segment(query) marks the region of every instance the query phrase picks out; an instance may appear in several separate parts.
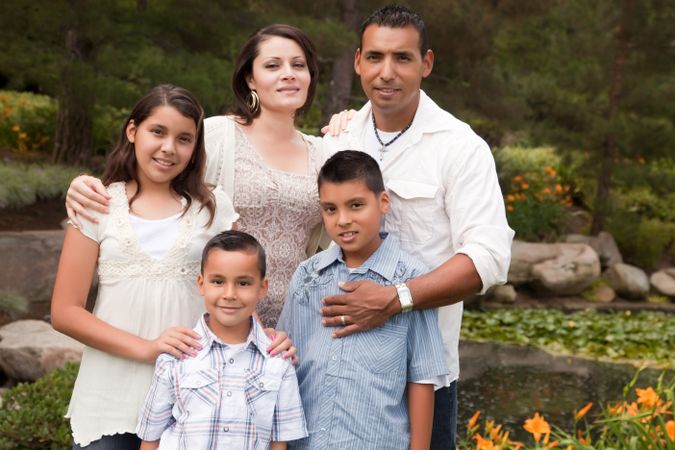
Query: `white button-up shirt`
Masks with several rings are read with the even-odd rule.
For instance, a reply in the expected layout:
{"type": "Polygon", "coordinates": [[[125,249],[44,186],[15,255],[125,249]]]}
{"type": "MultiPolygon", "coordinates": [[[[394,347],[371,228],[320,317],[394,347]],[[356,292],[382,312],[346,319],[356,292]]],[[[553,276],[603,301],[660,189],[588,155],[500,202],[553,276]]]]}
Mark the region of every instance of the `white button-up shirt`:
{"type": "MultiPolygon", "coordinates": [[[[386,217],[384,229],[397,236],[404,250],[418,257],[431,268],[436,268],[458,253],[467,255],[473,262],[482,282],[482,294],[493,285],[506,282],[514,233],[507,223],[502,195],[499,186],[493,157],[488,146],[470,127],[436,105],[424,92],[420,90],[420,102],[411,127],[389,148],[380,162],[379,146],[371,146],[373,129],[371,104],[367,103],[353,118],[347,130],[338,136],[324,138],[324,145],[328,153],[349,149],[369,152],[380,164],[386,187],[391,197],[392,209],[386,217]]],[[[439,320],[451,381],[459,377],[458,343],[461,324],[462,302],[439,308],[439,320]]]]}
{"type": "Polygon", "coordinates": [[[194,329],[201,337],[202,348],[195,357],[179,360],[169,354],[161,354],[157,361],[155,373],[136,431],[141,439],[153,441],[161,438],[159,449],[207,449],[218,448],[260,450],[267,449],[271,441],[289,441],[304,438],[307,434],[295,370],[289,360],[269,356],[266,349],[270,342],[257,322],[253,319],[250,333],[244,344],[228,345],[216,337],[207,326],[208,314],[205,314],[194,329]]]}

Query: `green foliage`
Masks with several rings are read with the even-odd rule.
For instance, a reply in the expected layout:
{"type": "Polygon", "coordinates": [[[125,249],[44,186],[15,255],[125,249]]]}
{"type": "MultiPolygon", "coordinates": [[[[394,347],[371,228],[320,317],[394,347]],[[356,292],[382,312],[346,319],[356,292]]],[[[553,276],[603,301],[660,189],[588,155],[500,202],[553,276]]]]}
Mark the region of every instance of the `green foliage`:
{"type": "Polygon", "coordinates": [[[63,368],[52,371],[34,383],[22,383],[11,389],[3,395],[0,410],[0,449],[67,449],[71,448],[71,433],[68,421],[64,418],[77,374],[78,366],[69,362],[63,368]]]}
{"type": "Polygon", "coordinates": [[[462,323],[462,339],[490,340],[508,343],[534,346],[556,353],[634,363],[642,362],[662,367],[675,368],[672,351],[675,346],[675,316],[658,313],[642,312],[635,314],[629,312],[621,313],[602,313],[587,311],[567,315],[557,310],[543,309],[522,310],[514,309],[483,312],[464,311],[462,323]]]}
{"type": "Polygon", "coordinates": [[[560,158],[552,148],[544,147],[536,148],[514,147],[505,147],[496,151],[496,161],[499,171],[500,183],[504,192],[509,223],[516,232],[517,238],[525,240],[555,240],[567,219],[569,200],[569,187],[563,181],[556,169],[560,164],[560,158]]]}
{"type": "Polygon", "coordinates": [[[618,211],[609,218],[608,229],[614,237],[625,261],[648,270],[655,268],[661,256],[667,251],[672,251],[675,241],[675,223],[662,221],[657,219],[646,219],[633,212],[618,211]]]}
{"type": "Polygon", "coordinates": [[[17,150],[21,152],[34,151],[49,151],[53,136],[56,116],[56,104],[53,99],[47,96],[9,91],[0,91],[0,146],[17,150]]]}
{"type": "Polygon", "coordinates": [[[0,163],[0,208],[10,207],[15,208],[32,204],[39,199],[49,199],[64,196],[71,180],[84,170],[80,168],[51,165],[8,163],[0,163]]]}
{"type": "Polygon", "coordinates": [[[28,312],[28,301],[22,296],[14,292],[3,290],[5,289],[0,289],[0,316],[5,315],[13,318],[20,314],[28,312]]]}

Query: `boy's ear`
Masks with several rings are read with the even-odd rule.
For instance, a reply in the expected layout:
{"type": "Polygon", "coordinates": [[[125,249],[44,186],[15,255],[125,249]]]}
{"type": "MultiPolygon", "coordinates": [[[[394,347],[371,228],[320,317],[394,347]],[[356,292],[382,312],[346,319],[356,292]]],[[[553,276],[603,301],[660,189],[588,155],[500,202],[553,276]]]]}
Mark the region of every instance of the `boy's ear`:
{"type": "Polygon", "coordinates": [[[200,295],[204,296],[204,279],[202,274],[200,273],[198,276],[197,282],[198,288],[200,295]]]}
{"type": "Polygon", "coordinates": [[[260,300],[266,296],[267,296],[269,285],[268,278],[266,277],[262,279],[261,285],[261,289],[259,299],[260,300]]]}
{"type": "Polygon", "coordinates": [[[387,192],[383,191],[379,196],[379,202],[380,210],[381,214],[387,214],[389,211],[391,207],[391,203],[390,198],[387,192]]]}
{"type": "Polygon", "coordinates": [[[129,142],[134,143],[135,139],[135,135],[137,130],[137,128],[133,120],[130,120],[126,128],[126,135],[129,142]]]}

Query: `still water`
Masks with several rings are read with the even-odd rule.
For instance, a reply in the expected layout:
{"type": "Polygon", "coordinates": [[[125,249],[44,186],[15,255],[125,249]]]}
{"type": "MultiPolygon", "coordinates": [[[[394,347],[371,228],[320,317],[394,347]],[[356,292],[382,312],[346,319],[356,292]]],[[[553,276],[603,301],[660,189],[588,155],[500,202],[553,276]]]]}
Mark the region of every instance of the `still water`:
{"type": "MultiPolygon", "coordinates": [[[[530,434],[523,430],[524,421],[537,411],[545,417],[548,422],[568,431],[572,430],[574,412],[589,402],[595,403],[590,414],[600,411],[599,406],[622,399],[623,389],[632,379],[638,370],[632,366],[591,361],[579,358],[553,356],[543,351],[527,347],[462,341],[460,345],[460,359],[461,371],[458,396],[458,431],[460,438],[465,435],[467,422],[476,410],[481,410],[481,429],[486,417],[495,420],[511,432],[511,437],[519,440],[528,438],[530,434]]],[[[662,371],[649,369],[640,373],[636,387],[655,386],[662,371]]],[[[675,377],[675,371],[667,371],[665,381],[675,377]]]]}

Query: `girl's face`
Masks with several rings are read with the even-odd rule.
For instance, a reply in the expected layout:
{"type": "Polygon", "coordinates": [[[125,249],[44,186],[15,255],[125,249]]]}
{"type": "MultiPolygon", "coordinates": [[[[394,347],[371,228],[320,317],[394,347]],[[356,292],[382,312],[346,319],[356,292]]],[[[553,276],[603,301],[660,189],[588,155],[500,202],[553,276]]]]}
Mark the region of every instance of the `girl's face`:
{"type": "Polygon", "coordinates": [[[272,36],[261,42],[258,48],[258,56],[253,60],[251,77],[248,81],[249,88],[258,92],[262,110],[294,113],[305,104],[311,79],[304,52],[300,46],[293,40],[276,36],[272,36]]]}
{"type": "Polygon", "coordinates": [[[155,108],[149,116],[139,124],[135,124],[132,120],[128,125],[126,131],[128,140],[134,144],[137,163],[137,175],[141,185],[153,184],[158,185],[167,185],[184,170],[192,157],[196,142],[197,129],[194,120],[181,114],[178,110],[171,106],[163,105],[155,108]]]}

